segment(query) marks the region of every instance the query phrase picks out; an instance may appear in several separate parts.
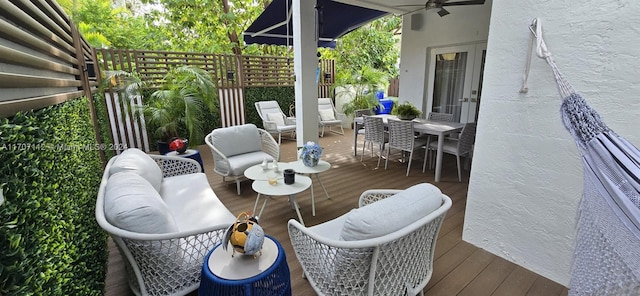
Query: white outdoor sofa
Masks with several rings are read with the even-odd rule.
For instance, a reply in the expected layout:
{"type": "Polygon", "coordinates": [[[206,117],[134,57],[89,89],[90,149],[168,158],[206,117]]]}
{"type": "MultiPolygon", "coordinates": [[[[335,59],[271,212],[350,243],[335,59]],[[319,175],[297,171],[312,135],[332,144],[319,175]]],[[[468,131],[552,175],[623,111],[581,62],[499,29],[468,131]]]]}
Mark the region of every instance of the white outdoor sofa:
{"type": "Polygon", "coordinates": [[[96,218],[99,225],[111,236],[118,247],[125,263],[130,287],[136,295],[184,295],[198,288],[203,261],[208,251],[221,241],[225,230],[235,221],[235,217],[222,203],[210,187],[207,179],[198,162],[187,158],[166,156],[148,155],[140,150],[132,148],[112,158],[106,166],[100,186],[96,203],[96,218]]]}
{"type": "Polygon", "coordinates": [[[318,295],[420,295],[432,276],[433,268],[433,258],[437,236],[445,216],[452,204],[451,199],[440,192],[439,188],[427,183],[421,183],[404,190],[379,189],[366,191],[360,196],[359,207],[335,219],[308,228],[293,219],[289,220],[288,226],[291,243],[305,276],[318,295]]]}

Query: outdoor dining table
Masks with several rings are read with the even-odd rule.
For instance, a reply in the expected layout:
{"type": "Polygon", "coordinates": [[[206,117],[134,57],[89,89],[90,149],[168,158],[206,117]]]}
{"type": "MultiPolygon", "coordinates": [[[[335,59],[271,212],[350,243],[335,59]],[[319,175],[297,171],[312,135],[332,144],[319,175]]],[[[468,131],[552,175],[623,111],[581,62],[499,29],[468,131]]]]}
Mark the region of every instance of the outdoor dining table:
{"type": "MultiPolygon", "coordinates": [[[[425,134],[438,136],[438,147],[436,157],[435,178],[435,182],[440,182],[441,174],[444,141],[446,136],[455,133],[460,132],[464,126],[464,123],[437,121],[416,118],[414,120],[414,131],[425,134]]],[[[377,115],[371,115],[374,117],[382,117],[386,127],[389,118],[398,119],[396,115],[382,114],[377,115]]],[[[354,129],[357,130],[360,125],[364,124],[364,121],[362,117],[356,117],[354,120],[354,129]]],[[[354,155],[357,155],[357,133],[354,132],[354,155]]]]}

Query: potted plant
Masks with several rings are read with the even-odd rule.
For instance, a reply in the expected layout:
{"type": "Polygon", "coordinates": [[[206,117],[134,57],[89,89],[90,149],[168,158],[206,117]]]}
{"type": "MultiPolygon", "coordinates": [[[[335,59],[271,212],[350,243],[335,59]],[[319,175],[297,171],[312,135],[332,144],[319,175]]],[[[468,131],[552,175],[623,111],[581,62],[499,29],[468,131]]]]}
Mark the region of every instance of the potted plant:
{"type": "Polygon", "coordinates": [[[342,110],[345,115],[349,116],[353,116],[356,110],[365,109],[373,109],[379,106],[379,101],[374,92],[382,87],[387,83],[385,73],[374,68],[367,66],[358,71],[337,73],[336,82],[333,87],[336,92],[336,96],[345,96],[349,101],[343,105],[342,110]]]}
{"type": "Polygon", "coordinates": [[[405,102],[400,104],[399,104],[394,107],[391,113],[396,116],[400,119],[405,120],[411,120],[415,118],[421,114],[421,112],[419,109],[409,102],[405,102]]]}
{"type": "MultiPolygon", "coordinates": [[[[145,101],[143,105],[136,108],[133,112],[143,112],[147,128],[155,128],[158,141],[158,149],[162,153],[164,149],[168,149],[169,140],[176,137],[181,138],[180,134],[188,134],[189,146],[193,147],[204,142],[203,118],[215,110],[218,102],[218,94],[212,77],[203,69],[193,66],[182,66],[170,70],[166,75],[160,88],[152,93],[149,99],[145,101]]],[[[123,71],[112,71],[107,74],[107,80],[114,85],[120,85],[120,90],[125,92],[127,99],[132,100],[137,96],[141,96],[141,89],[145,88],[142,81],[136,74],[123,71]],[[120,84],[116,83],[119,78],[120,84]]]]}

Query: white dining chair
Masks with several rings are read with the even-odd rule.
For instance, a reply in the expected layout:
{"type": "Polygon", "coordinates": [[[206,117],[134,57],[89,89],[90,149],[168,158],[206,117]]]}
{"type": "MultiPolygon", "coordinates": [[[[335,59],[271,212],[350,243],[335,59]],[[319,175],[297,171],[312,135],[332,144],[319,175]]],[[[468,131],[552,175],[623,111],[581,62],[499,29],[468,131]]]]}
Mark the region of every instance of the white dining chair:
{"type": "MultiPolygon", "coordinates": [[[[461,169],[462,169],[461,157],[465,157],[469,160],[472,155],[476,132],[476,123],[466,123],[461,132],[459,139],[453,139],[445,138],[442,152],[445,153],[455,155],[457,159],[457,165],[459,182],[462,181],[461,169]]],[[[431,152],[437,152],[438,146],[438,142],[434,141],[429,143],[425,152],[425,159],[423,165],[423,173],[425,170],[426,162],[431,152]]],[[[431,166],[433,166],[433,161],[431,161],[431,166]]]]}
{"type": "Polygon", "coordinates": [[[374,144],[378,146],[379,150],[378,160],[377,167],[379,167],[380,163],[381,156],[384,150],[385,145],[388,141],[388,137],[386,131],[385,133],[383,118],[379,117],[374,117],[365,115],[363,116],[364,124],[364,134],[365,136],[362,154],[361,155],[361,162],[363,159],[364,153],[365,148],[369,143],[372,157],[373,157],[373,150],[374,144]]]}
{"type": "Polygon", "coordinates": [[[427,138],[420,136],[416,136],[413,126],[414,122],[410,120],[397,120],[389,118],[387,128],[388,126],[389,140],[385,163],[385,170],[389,159],[390,150],[395,149],[400,150],[404,158],[405,153],[409,153],[407,169],[406,175],[408,176],[410,170],[414,149],[426,146],[427,142],[427,138]]]}

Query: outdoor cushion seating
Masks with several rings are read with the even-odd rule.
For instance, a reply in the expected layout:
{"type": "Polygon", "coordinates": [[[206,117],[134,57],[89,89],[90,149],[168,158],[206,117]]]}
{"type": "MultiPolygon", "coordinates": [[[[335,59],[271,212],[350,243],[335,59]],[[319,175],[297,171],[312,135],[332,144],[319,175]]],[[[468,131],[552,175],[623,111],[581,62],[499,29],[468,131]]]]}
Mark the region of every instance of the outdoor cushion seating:
{"type": "Polygon", "coordinates": [[[329,131],[344,135],[344,130],[342,125],[344,120],[346,119],[346,115],[342,113],[337,112],[331,98],[318,98],[319,123],[322,128],[321,137],[325,136],[324,135],[325,127],[329,127],[329,131]],[[331,127],[339,126],[342,132],[333,131],[331,127]]]}
{"type": "Polygon", "coordinates": [[[206,175],[202,173],[199,163],[191,159],[171,156],[149,155],[136,148],[131,148],[110,159],[104,171],[97,197],[95,215],[98,223],[112,238],[119,249],[124,260],[128,276],[129,285],[136,295],[185,295],[198,288],[203,261],[207,251],[220,242],[226,229],[235,221],[235,217],[222,203],[210,187],[206,175]]]}
{"type": "Polygon", "coordinates": [[[292,218],[288,223],[289,234],[294,251],[309,282],[318,295],[413,295],[420,294],[431,277],[433,269],[433,261],[436,239],[445,215],[452,203],[450,198],[442,194],[438,188],[430,184],[421,183],[404,190],[389,190],[385,189],[367,190],[360,196],[359,207],[337,218],[312,227],[306,227],[292,218]]]}
{"type": "Polygon", "coordinates": [[[228,177],[233,178],[236,184],[237,194],[241,195],[240,182],[244,175],[244,171],[251,166],[262,163],[266,158],[268,162],[279,161],[279,146],[268,132],[262,129],[258,128],[253,124],[245,124],[234,126],[215,129],[205,137],[205,142],[211,149],[214,161],[214,171],[223,176],[223,182],[228,177]]]}
{"type": "Polygon", "coordinates": [[[295,117],[287,117],[280,107],[277,101],[259,101],[254,104],[258,114],[262,120],[264,129],[270,133],[274,134],[278,134],[278,144],[281,144],[282,134],[283,133],[291,132],[294,136],[296,129],[296,121],[295,117]]]}

